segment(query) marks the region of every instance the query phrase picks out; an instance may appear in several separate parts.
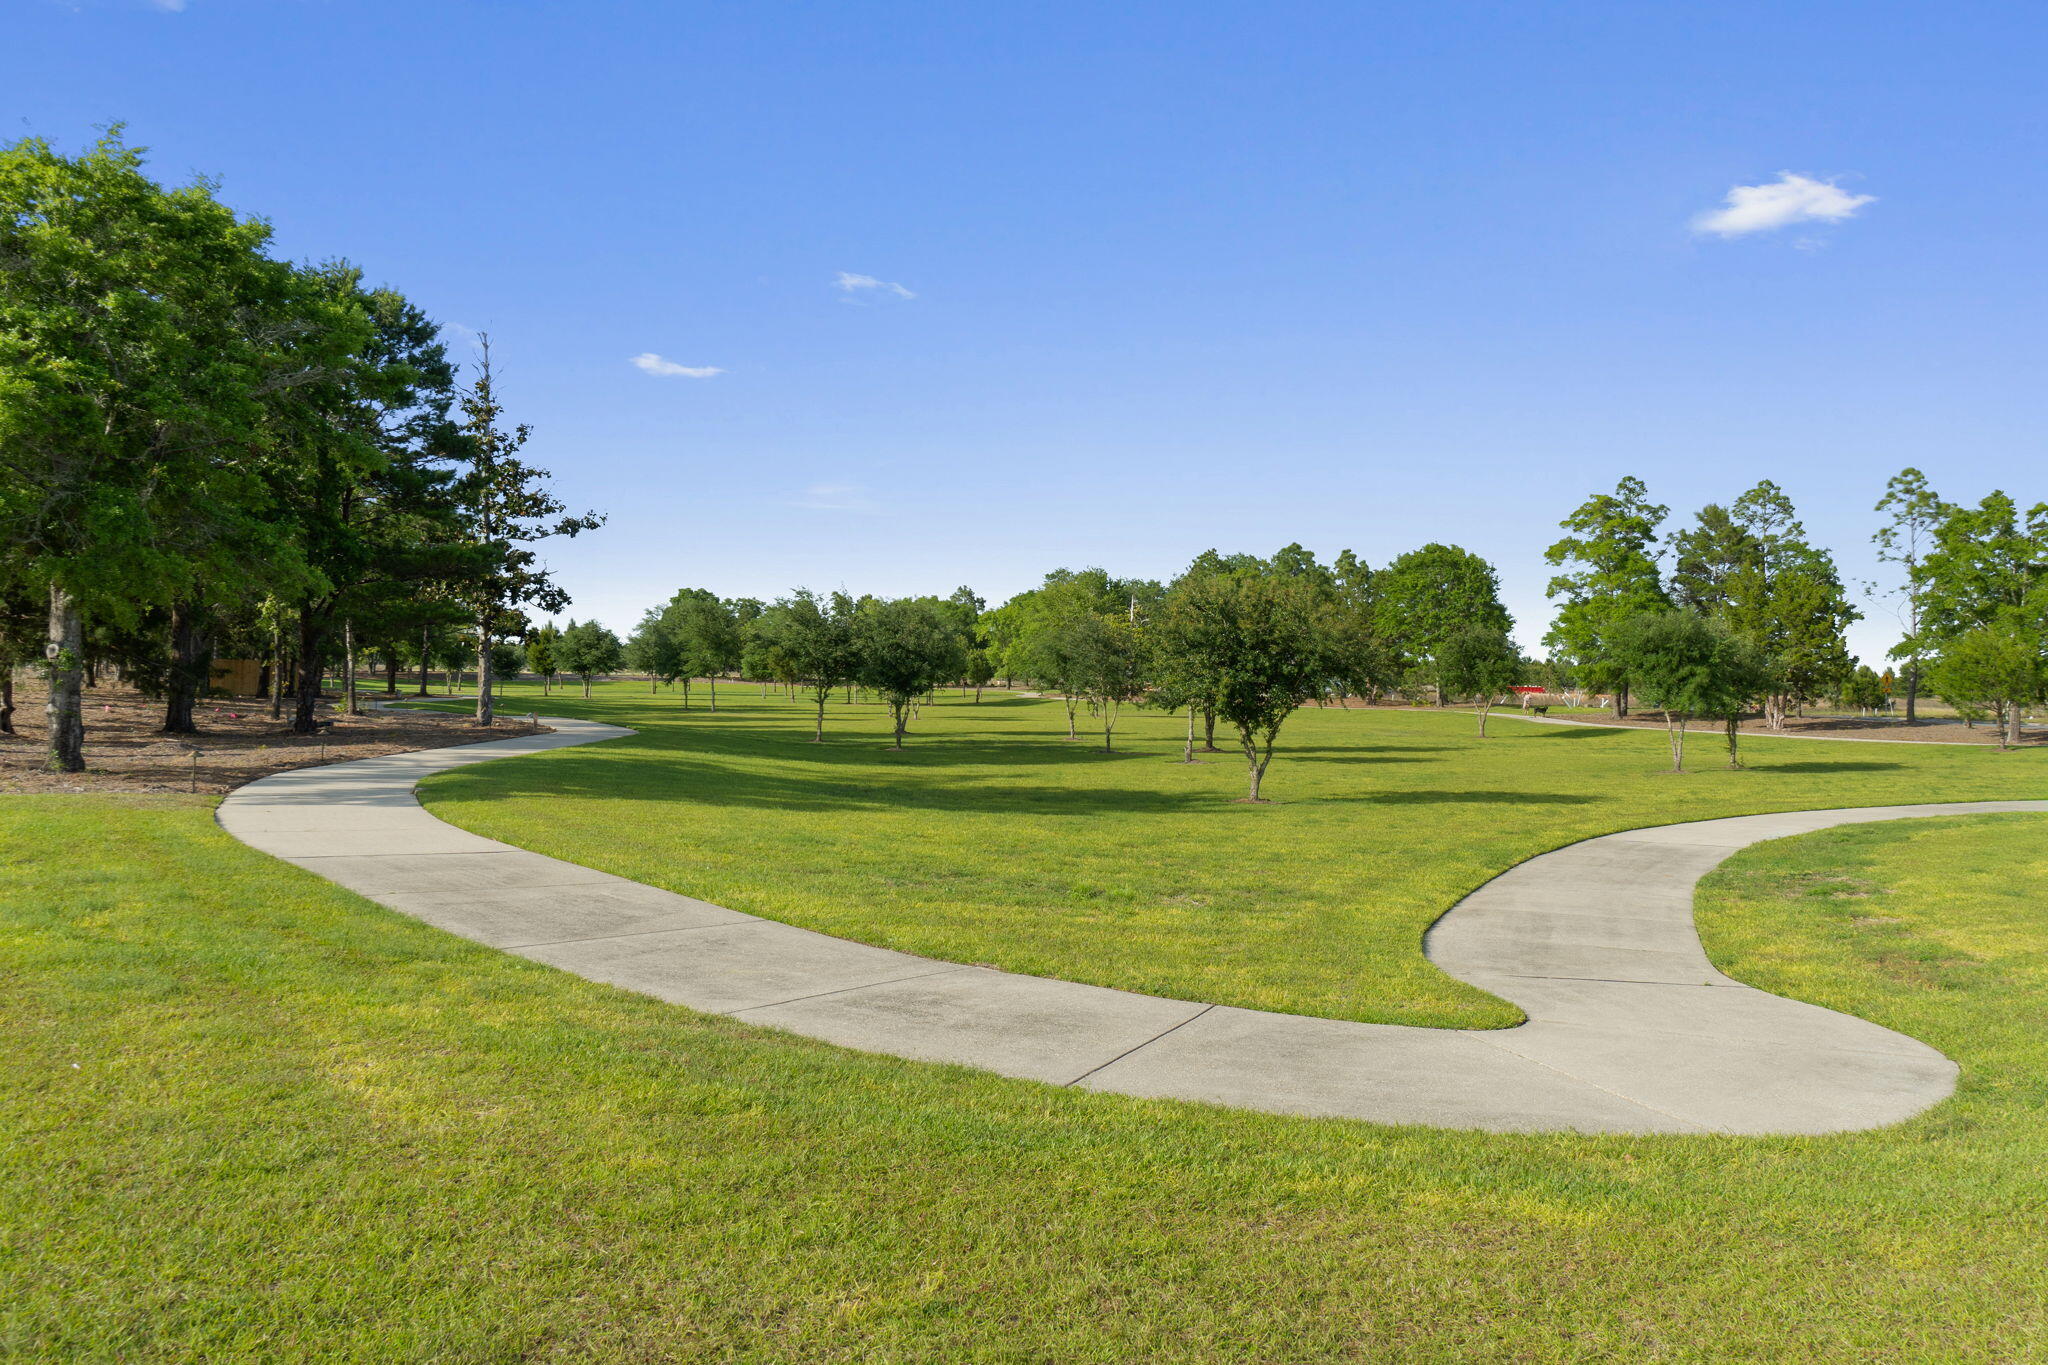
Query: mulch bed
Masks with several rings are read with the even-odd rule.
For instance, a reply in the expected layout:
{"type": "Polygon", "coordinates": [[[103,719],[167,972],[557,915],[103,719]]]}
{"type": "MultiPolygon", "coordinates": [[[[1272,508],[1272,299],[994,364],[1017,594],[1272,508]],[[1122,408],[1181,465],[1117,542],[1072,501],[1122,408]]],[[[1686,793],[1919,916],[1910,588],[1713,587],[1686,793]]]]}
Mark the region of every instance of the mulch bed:
{"type": "MultiPolygon", "coordinates": [[[[318,737],[290,734],[289,719],[271,720],[267,699],[203,700],[194,713],[200,735],[176,736],[159,733],[163,707],[118,684],[87,689],[84,702],[86,772],[69,774],[45,772],[46,738],[43,682],[26,672],[16,678],[15,735],[0,734],[0,793],[192,792],[222,794],[271,772],[380,755],[499,739],[528,731],[524,717],[500,716],[499,724],[486,729],[461,716],[427,713],[341,714],[331,699],[321,707],[320,719],[333,721],[318,737]]],[[[370,689],[361,694],[366,701],[384,694],[370,689]]]]}

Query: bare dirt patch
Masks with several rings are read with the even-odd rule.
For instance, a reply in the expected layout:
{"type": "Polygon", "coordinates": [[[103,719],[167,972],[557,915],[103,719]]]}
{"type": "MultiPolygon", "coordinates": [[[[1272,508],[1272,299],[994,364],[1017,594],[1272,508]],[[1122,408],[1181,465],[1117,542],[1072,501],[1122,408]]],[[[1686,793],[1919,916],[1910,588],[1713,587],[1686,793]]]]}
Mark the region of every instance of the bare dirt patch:
{"type": "Polygon", "coordinates": [[[371,712],[352,717],[342,714],[331,699],[321,707],[320,719],[333,721],[316,737],[290,734],[288,720],[271,720],[267,700],[249,697],[202,701],[194,717],[201,733],[190,737],[161,734],[162,706],[121,685],[102,686],[85,691],[86,772],[68,774],[43,771],[46,749],[43,683],[24,671],[16,680],[15,735],[0,734],[0,793],[135,792],[221,794],[270,773],[385,754],[479,742],[529,732],[524,717],[501,717],[496,727],[479,727],[465,717],[433,713],[371,712]]]}

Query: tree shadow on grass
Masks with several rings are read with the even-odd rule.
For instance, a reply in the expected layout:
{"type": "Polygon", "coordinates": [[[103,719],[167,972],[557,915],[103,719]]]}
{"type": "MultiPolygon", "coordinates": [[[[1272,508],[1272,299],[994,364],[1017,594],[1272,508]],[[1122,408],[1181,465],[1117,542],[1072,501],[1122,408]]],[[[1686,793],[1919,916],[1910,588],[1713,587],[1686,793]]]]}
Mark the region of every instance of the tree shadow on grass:
{"type": "Polygon", "coordinates": [[[1818,774],[1840,772],[1902,771],[1906,765],[1894,762],[1878,761],[1852,761],[1805,761],[1786,763],[1768,763],[1752,766],[1747,770],[1762,773],[1818,774]]]}
{"type": "Polygon", "coordinates": [[[1477,804],[1502,805],[1591,804],[1604,798],[1576,793],[1511,791],[1460,790],[1452,791],[1418,790],[1385,792],[1364,794],[1352,799],[1377,804],[1477,804]]]}
{"type": "Polygon", "coordinates": [[[878,774],[870,768],[840,777],[813,770],[784,774],[711,765],[621,762],[620,757],[558,750],[546,758],[522,764],[487,764],[439,775],[425,788],[429,801],[586,800],[606,803],[665,804],[812,812],[901,810],[1099,818],[1106,815],[1169,814],[1225,808],[1227,798],[1211,791],[1172,792],[1116,787],[1079,787],[1011,782],[946,782],[909,767],[898,774],[878,774]]]}

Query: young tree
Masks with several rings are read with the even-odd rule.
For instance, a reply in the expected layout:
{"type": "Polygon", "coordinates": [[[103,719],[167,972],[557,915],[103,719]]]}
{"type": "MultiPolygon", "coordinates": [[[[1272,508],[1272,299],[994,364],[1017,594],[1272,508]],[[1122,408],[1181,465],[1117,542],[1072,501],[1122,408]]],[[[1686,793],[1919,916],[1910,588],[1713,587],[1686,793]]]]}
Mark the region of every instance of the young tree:
{"type": "Polygon", "coordinates": [[[1726,630],[1696,611],[1680,608],[1645,611],[1623,623],[1610,639],[1619,661],[1627,670],[1639,701],[1663,710],[1672,757],[1672,773],[1683,773],[1684,738],[1688,720],[1693,716],[1728,714],[1732,690],[1743,683],[1728,667],[1737,654],[1726,630]]]}
{"type": "Polygon", "coordinates": [[[1107,616],[1091,613],[1076,620],[1070,628],[1069,639],[1074,659],[1073,682],[1102,721],[1105,752],[1111,752],[1112,736],[1121,706],[1144,695],[1148,673],[1145,640],[1140,625],[1123,616],[1107,616]]]}
{"type": "MultiPolygon", "coordinates": [[[[627,667],[646,673],[650,681],[650,694],[655,693],[663,683],[671,683],[687,673],[684,652],[675,632],[671,629],[664,608],[653,608],[644,613],[642,620],[624,645],[623,658],[627,667]]],[[[686,680],[683,705],[687,709],[688,689],[686,680]]]]}
{"type": "Polygon", "coordinates": [[[1237,730],[1249,769],[1248,803],[1261,803],[1260,786],[1282,724],[1300,705],[1321,693],[1341,667],[1334,643],[1337,638],[1335,611],[1327,593],[1304,577],[1232,572],[1190,572],[1169,593],[1153,626],[1163,675],[1184,691],[1210,697],[1216,714],[1237,730]]]}
{"type": "Polygon", "coordinates": [[[550,694],[552,682],[561,668],[556,653],[562,631],[550,622],[538,628],[528,639],[526,646],[526,659],[529,670],[540,677],[543,682],[544,695],[550,694]]]}
{"type": "Polygon", "coordinates": [[[932,599],[864,600],[854,615],[852,637],[858,659],[856,678],[882,696],[891,707],[894,749],[902,749],[909,710],[914,701],[959,673],[962,660],[961,640],[952,623],[932,599]]]}
{"type": "Polygon", "coordinates": [[[1933,543],[1935,530],[1948,511],[1918,468],[1907,467],[1889,481],[1884,496],[1873,510],[1890,515],[1890,522],[1873,535],[1879,560],[1899,566],[1903,576],[1900,622],[1905,639],[1890,654],[1905,664],[1905,719],[1910,725],[1916,718],[1916,701],[1922,675],[1920,641],[1922,633],[1923,561],[1933,543]]]}
{"type": "Polygon", "coordinates": [[[674,641],[687,704],[690,679],[702,676],[710,684],[710,710],[716,711],[716,679],[722,674],[740,666],[744,642],[738,619],[732,607],[706,589],[685,589],[678,591],[662,611],[661,624],[674,641]]]}
{"type": "Polygon", "coordinates": [[[480,335],[476,381],[460,399],[467,464],[457,485],[469,542],[479,553],[477,566],[464,585],[472,611],[478,643],[477,723],[488,726],[494,722],[489,648],[508,614],[529,603],[545,613],[558,612],[569,600],[541,563],[531,544],[555,536],[573,536],[603,524],[604,517],[594,512],[564,517],[565,505],[546,488],[549,472],[525,463],[518,455],[530,436],[529,426],[503,427],[503,408],[497,396],[489,337],[480,335]]]}
{"type": "Polygon", "coordinates": [[[1564,600],[1546,643],[1575,667],[1585,687],[1614,692],[1617,717],[1627,716],[1631,683],[1611,642],[1622,623],[1639,614],[1669,605],[1658,572],[1657,532],[1669,508],[1649,502],[1646,486],[1638,478],[1622,478],[1614,493],[1592,496],[1559,525],[1569,533],[1546,550],[1546,562],[1566,570],[1551,578],[1546,594],[1564,600]]]}
{"type": "Polygon", "coordinates": [[[826,704],[833,692],[857,677],[860,660],[855,648],[853,603],[842,593],[826,599],[804,588],[768,608],[755,622],[752,634],[758,645],[774,655],[770,666],[781,668],[811,690],[815,704],[814,742],[822,743],[826,704]]]}
{"type": "Polygon", "coordinates": [[[614,633],[594,619],[580,624],[572,620],[563,630],[556,649],[562,668],[582,678],[584,698],[591,696],[591,681],[595,675],[609,673],[619,668],[623,661],[623,647],[614,633]]]}
{"type": "Polygon", "coordinates": [[[1489,711],[1512,693],[1525,671],[1519,651],[1505,630],[1481,624],[1469,626],[1448,636],[1436,646],[1436,662],[1441,687],[1450,694],[1473,696],[1477,700],[1479,735],[1484,739],[1489,711]]]}
{"type": "Polygon", "coordinates": [[[2042,643],[2039,632],[2010,617],[1956,634],[1945,643],[1929,674],[1936,691],[1959,710],[1978,709],[1989,711],[1999,722],[2000,748],[2011,748],[2022,742],[2022,718],[2025,705],[2040,699],[2043,689],[2042,643]]]}
{"type": "Polygon", "coordinates": [[[1455,690],[1442,675],[1440,652],[1453,637],[1477,627],[1505,635],[1513,621],[1498,599],[1498,577],[1493,567],[1480,557],[1459,547],[1434,543],[1402,555],[1374,577],[1376,638],[1394,655],[1397,670],[1417,669],[1432,681],[1438,705],[1443,704],[1445,690],[1455,690]]]}

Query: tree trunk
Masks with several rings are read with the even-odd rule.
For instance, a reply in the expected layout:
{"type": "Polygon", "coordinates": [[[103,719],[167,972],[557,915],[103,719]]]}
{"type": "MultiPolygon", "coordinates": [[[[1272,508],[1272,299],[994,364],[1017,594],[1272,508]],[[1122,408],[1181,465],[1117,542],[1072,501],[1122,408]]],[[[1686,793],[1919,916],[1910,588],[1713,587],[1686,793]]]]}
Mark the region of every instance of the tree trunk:
{"type": "Polygon", "coordinates": [[[1222,752],[1214,742],[1216,716],[1213,706],[1203,706],[1204,741],[1203,748],[1204,752],[1222,752]]]}
{"type": "Polygon", "coordinates": [[[477,701],[475,717],[477,724],[488,727],[494,724],[492,634],[489,627],[495,612],[481,612],[478,619],[477,701]]]}
{"type": "Polygon", "coordinates": [[[14,664],[8,663],[0,666],[0,733],[13,734],[15,731],[12,718],[15,710],[14,693],[14,664]]]}
{"type": "Polygon", "coordinates": [[[1726,737],[1729,759],[1729,768],[1740,770],[1743,766],[1739,758],[1739,715],[1730,715],[1726,721],[1726,737]]]}
{"type": "Polygon", "coordinates": [[[716,708],[716,675],[714,674],[707,679],[709,688],[709,710],[715,714],[716,708]]]}
{"type": "Polygon", "coordinates": [[[1486,735],[1488,717],[1492,704],[1491,698],[1481,698],[1478,709],[1478,735],[1483,739],[1486,735]]]}
{"type": "Polygon", "coordinates": [[[1191,702],[1187,708],[1187,731],[1183,762],[1191,764],[1195,762],[1194,752],[1196,707],[1191,702]]]}
{"type": "Polygon", "coordinates": [[[430,661],[431,657],[430,644],[430,633],[428,628],[423,627],[421,632],[418,695],[423,697],[429,695],[430,661]]]}
{"type": "Polygon", "coordinates": [[[1915,720],[1918,685],[1918,673],[1917,660],[1909,661],[1905,674],[1906,692],[1905,720],[1910,724],[1915,720]]]}
{"type": "Polygon", "coordinates": [[[74,597],[62,587],[52,582],[49,599],[48,633],[45,645],[49,689],[46,709],[49,749],[46,767],[55,772],[83,772],[82,667],[83,643],[82,623],[74,597]]]}
{"type": "Polygon", "coordinates": [[[345,619],[343,625],[343,669],[342,686],[345,714],[355,716],[360,714],[357,685],[357,665],[352,620],[345,619]]]}
{"type": "Polygon", "coordinates": [[[300,607],[295,703],[292,732],[303,735],[318,733],[317,708],[320,698],[321,668],[320,663],[322,636],[319,616],[310,603],[300,607]]]}
{"type": "Polygon", "coordinates": [[[591,674],[582,674],[583,693],[583,697],[588,698],[591,694],[591,674]]]}
{"type": "Polygon", "coordinates": [[[1629,711],[1629,691],[1626,686],[1622,686],[1615,692],[1615,714],[1617,719],[1626,719],[1629,711]]]}
{"type": "Polygon", "coordinates": [[[2019,702],[2015,701],[2007,704],[2005,715],[2006,720],[2005,747],[2016,747],[2021,743],[2023,708],[2019,702]]]}
{"type": "Polygon", "coordinates": [[[384,664],[386,675],[386,694],[394,696],[398,693],[398,681],[399,663],[395,645],[387,643],[384,647],[384,664]]]}
{"type": "Polygon", "coordinates": [[[197,734],[194,716],[196,701],[209,673],[210,654],[205,633],[200,623],[202,609],[191,603],[181,601],[172,606],[170,620],[171,667],[168,672],[165,715],[161,731],[167,734],[197,734]]]}
{"type": "Polygon", "coordinates": [[[833,689],[828,686],[819,688],[816,693],[816,709],[814,733],[814,742],[822,743],[822,731],[827,697],[833,689]]]}
{"type": "Polygon", "coordinates": [[[894,730],[894,739],[893,748],[899,750],[903,748],[907,719],[908,703],[907,699],[899,701],[892,697],[891,702],[894,730]]]}
{"type": "Polygon", "coordinates": [[[1672,773],[1682,773],[1683,747],[1686,719],[1682,712],[1675,714],[1667,710],[1666,715],[1666,726],[1673,759],[1672,773]]]}
{"type": "Polygon", "coordinates": [[[1245,747],[1249,768],[1249,789],[1246,803],[1264,803],[1260,791],[1263,774],[1270,759],[1270,748],[1263,760],[1259,757],[1255,744],[1247,740],[1245,747]]]}
{"type": "Polygon", "coordinates": [[[1070,695],[1063,695],[1063,700],[1069,722],[1069,732],[1067,737],[1070,741],[1077,739],[1076,724],[1076,700],[1070,695]]]}
{"type": "Polygon", "coordinates": [[[285,687],[286,667],[286,656],[283,646],[283,632],[281,623],[273,626],[273,663],[270,690],[270,719],[276,721],[282,719],[282,704],[285,687]]]}

